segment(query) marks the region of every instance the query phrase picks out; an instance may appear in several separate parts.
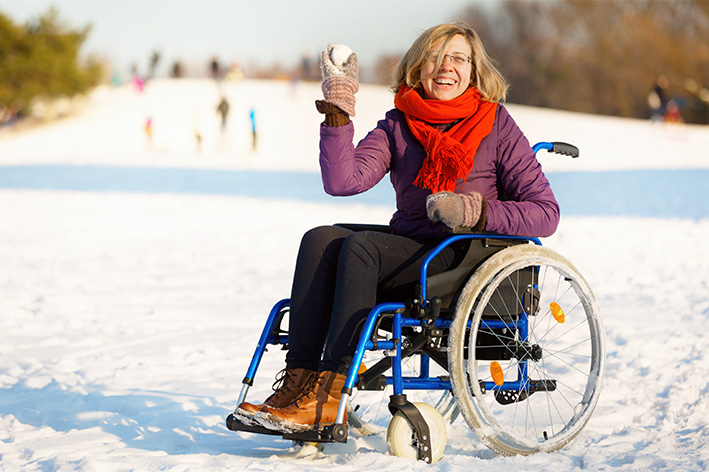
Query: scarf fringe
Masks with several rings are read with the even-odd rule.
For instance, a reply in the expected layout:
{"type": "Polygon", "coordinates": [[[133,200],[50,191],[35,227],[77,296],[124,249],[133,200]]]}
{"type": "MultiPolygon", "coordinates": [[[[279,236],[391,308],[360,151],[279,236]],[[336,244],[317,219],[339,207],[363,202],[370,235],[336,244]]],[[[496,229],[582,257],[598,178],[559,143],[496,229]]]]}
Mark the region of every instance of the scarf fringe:
{"type": "Polygon", "coordinates": [[[413,185],[424,188],[430,189],[433,193],[445,191],[451,192],[454,191],[457,180],[466,178],[473,166],[473,160],[471,155],[461,144],[454,140],[441,135],[443,139],[439,138],[435,144],[430,148],[424,144],[425,149],[430,149],[429,154],[437,155],[437,159],[425,159],[413,185]],[[448,144],[443,142],[448,140],[448,144]]]}
{"type": "Polygon", "coordinates": [[[457,141],[436,130],[426,136],[428,142],[422,143],[428,155],[435,155],[436,159],[425,159],[414,184],[420,187],[429,189],[434,193],[441,191],[454,191],[457,179],[466,178],[473,165],[473,157],[464,146],[457,141]]]}

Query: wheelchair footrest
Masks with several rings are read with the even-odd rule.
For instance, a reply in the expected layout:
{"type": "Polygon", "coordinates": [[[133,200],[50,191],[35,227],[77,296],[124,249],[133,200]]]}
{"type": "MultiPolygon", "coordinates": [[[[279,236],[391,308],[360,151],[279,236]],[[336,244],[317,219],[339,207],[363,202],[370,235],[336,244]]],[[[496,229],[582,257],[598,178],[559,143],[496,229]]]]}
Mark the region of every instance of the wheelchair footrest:
{"type": "Polygon", "coordinates": [[[259,425],[249,424],[242,422],[234,415],[230,414],[225,421],[228,429],[234,431],[241,431],[259,434],[263,434],[281,436],[285,439],[297,441],[324,443],[330,443],[337,442],[346,443],[348,435],[348,424],[334,424],[306,431],[288,433],[272,430],[259,425]]]}
{"type": "Polygon", "coordinates": [[[348,424],[333,424],[324,427],[301,432],[291,433],[285,433],[281,436],[285,439],[308,442],[325,443],[330,443],[335,442],[346,443],[348,435],[348,424]]]}
{"type": "Polygon", "coordinates": [[[498,390],[494,392],[495,399],[499,404],[506,405],[523,401],[525,400],[534,393],[540,391],[552,391],[556,390],[556,380],[548,379],[544,380],[530,380],[528,389],[521,390],[498,390]]]}
{"type": "Polygon", "coordinates": [[[259,424],[248,424],[240,421],[234,414],[230,414],[226,420],[226,425],[229,430],[236,431],[241,431],[262,434],[275,435],[280,436],[283,434],[281,432],[272,430],[264,427],[259,424]]]}

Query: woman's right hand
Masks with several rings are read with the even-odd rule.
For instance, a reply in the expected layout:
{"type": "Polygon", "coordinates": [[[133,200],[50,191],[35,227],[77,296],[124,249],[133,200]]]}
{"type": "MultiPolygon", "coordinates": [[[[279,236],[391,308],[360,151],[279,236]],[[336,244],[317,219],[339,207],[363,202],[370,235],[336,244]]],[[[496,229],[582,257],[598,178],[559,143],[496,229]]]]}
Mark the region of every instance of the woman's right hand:
{"type": "Polygon", "coordinates": [[[485,211],[484,197],[478,192],[472,192],[469,194],[457,194],[452,192],[444,191],[428,195],[426,202],[427,217],[434,222],[440,221],[450,228],[461,227],[473,228],[476,227],[485,211]]]}
{"type": "Polygon", "coordinates": [[[331,42],[322,53],[321,64],[323,79],[321,88],[323,93],[324,101],[336,106],[350,116],[355,116],[355,99],[354,94],[359,90],[358,79],[358,70],[357,55],[347,46],[331,42]]]}

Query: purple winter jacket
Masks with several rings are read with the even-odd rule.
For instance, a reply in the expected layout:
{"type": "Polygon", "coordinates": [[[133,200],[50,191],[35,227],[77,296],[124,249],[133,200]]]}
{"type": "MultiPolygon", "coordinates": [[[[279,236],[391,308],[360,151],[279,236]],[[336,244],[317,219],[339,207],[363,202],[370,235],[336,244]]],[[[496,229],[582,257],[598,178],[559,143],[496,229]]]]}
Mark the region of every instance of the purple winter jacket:
{"type": "MultiPolygon", "coordinates": [[[[441,238],[445,227],[441,222],[433,223],[428,219],[425,206],[426,198],[432,191],[412,185],[425,157],[424,147],[412,136],[401,110],[393,109],[386,113],[385,117],[355,148],[353,144],[354,128],[352,123],[339,127],[330,127],[322,123],[320,133],[320,157],[321,173],[325,191],[332,196],[347,196],[361,193],[375,186],[388,172],[396,194],[397,209],[390,222],[392,233],[416,239],[441,238]]],[[[529,143],[504,106],[498,105],[493,130],[481,142],[474,159],[474,167],[465,180],[459,178],[455,189],[456,193],[478,192],[487,199],[487,221],[484,231],[500,234],[541,237],[553,234],[559,222],[560,210],[551,188],[529,143]]]]}

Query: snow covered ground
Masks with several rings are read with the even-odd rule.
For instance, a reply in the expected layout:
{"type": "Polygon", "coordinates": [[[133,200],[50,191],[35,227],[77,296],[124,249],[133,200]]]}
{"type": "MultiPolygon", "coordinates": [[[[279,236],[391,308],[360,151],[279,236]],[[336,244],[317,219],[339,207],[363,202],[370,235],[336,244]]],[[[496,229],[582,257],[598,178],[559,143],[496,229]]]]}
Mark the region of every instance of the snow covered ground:
{"type": "MultiPolygon", "coordinates": [[[[338,199],[322,196],[317,185],[317,127],[320,119],[311,102],[319,96],[318,85],[242,81],[223,88],[233,105],[225,139],[221,140],[215,110],[221,91],[210,81],[155,81],[140,95],[128,87],[94,93],[81,113],[53,124],[19,131],[0,130],[0,352],[0,471],[238,470],[392,470],[451,471],[476,470],[706,470],[709,466],[709,351],[704,325],[709,321],[709,212],[704,194],[709,188],[709,127],[664,126],[647,122],[508,106],[531,140],[569,141],[581,147],[581,159],[540,156],[560,199],[564,216],[558,232],[543,242],[571,260],[591,282],[604,314],[608,346],[608,362],[603,393],[591,421],[574,442],[559,452],[528,457],[499,457],[481,445],[463,424],[452,424],[444,459],[431,466],[387,455],[384,437],[351,438],[348,444],[298,448],[288,441],[226,430],[224,420],[234,405],[264,319],[273,303],[289,294],[291,272],[301,234],[313,226],[344,221],[387,222],[392,210],[385,191],[370,199],[338,199]],[[259,138],[257,151],[251,150],[249,112],[255,108],[259,138]],[[225,191],[214,170],[232,177],[242,191],[225,191]],[[149,151],[143,129],[148,116],[154,123],[153,149],[149,151]],[[201,153],[196,151],[195,128],[203,134],[201,153]]],[[[393,101],[388,90],[365,85],[358,96],[357,136],[369,130],[393,101]]],[[[249,398],[265,397],[284,354],[274,349],[265,359],[249,398]]]]}

